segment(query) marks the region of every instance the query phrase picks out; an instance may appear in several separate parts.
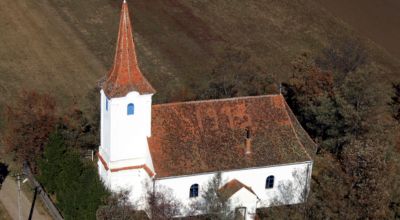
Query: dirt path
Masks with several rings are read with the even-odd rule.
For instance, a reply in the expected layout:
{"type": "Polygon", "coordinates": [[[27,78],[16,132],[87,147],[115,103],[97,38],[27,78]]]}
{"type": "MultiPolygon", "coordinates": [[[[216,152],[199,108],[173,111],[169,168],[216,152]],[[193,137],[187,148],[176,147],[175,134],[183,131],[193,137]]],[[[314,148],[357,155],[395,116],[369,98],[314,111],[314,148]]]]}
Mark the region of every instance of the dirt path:
{"type": "MultiPolygon", "coordinates": [[[[17,188],[17,184],[12,178],[8,177],[3,183],[2,187],[0,191],[0,201],[4,206],[4,207],[8,212],[12,219],[18,220],[18,202],[17,197],[18,193],[17,188]]],[[[31,202],[21,190],[21,211],[22,219],[28,219],[31,206],[31,202]]],[[[44,211],[42,207],[38,205],[39,201],[39,197],[36,202],[34,210],[32,220],[51,220],[52,218],[44,211]]]]}
{"type": "Polygon", "coordinates": [[[11,218],[8,213],[4,207],[4,206],[0,201],[0,220],[11,220],[11,218]]]}
{"type": "Polygon", "coordinates": [[[383,47],[393,55],[400,59],[400,45],[399,41],[400,37],[400,0],[354,0],[350,1],[346,0],[315,0],[323,6],[334,15],[341,19],[352,26],[361,33],[383,47]]]}

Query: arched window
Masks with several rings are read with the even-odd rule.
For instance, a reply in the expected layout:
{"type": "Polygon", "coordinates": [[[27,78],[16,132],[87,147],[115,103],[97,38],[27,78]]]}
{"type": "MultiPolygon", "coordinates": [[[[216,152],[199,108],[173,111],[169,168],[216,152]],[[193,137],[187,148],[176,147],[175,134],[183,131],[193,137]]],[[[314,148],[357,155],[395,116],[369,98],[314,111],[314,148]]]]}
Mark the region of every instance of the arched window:
{"type": "Polygon", "coordinates": [[[128,103],[127,110],[127,115],[133,115],[134,113],[134,104],[130,103],[129,105],[128,103]]]}
{"type": "Polygon", "coordinates": [[[195,184],[191,185],[190,189],[190,193],[189,197],[191,198],[198,197],[199,184],[198,186],[198,184],[195,184]]]}
{"type": "Polygon", "coordinates": [[[268,176],[266,180],[266,184],[265,187],[266,189],[273,188],[274,184],[274,176],[270,175],[272,176],[268,176]]]}

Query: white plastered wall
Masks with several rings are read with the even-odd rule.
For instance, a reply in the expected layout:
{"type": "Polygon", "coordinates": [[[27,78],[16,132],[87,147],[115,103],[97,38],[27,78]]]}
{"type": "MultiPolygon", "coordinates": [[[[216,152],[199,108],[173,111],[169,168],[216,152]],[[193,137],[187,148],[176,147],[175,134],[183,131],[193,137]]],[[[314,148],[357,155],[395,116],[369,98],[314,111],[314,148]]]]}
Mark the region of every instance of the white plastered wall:
{"type": "Polygon", "coordinates": [[[111,172],[111,169],[117,169],[129,167],[147,165],[154,173],[154,168],[148,146],[147,139],[151,134],[151,116],[152,94],[141,95],[136,92],[130,92],[124,97],[113,98],[108,100],[108,111],[106,108],[106,96],[101,89],[101,144],[99,148],[99,153],[106,163],[109,169],[108,172],[99,160],[99,173],[106,186],[113,190],[124,188],[129,188],[128,185],[134,189],[135,198],[139,195],[138,190],[145,190],[137,184],[149,178],[148,174],[142,175],[143,169],[139,169],[127,170],[115,172],[111,172]],[[130,103],[134,104],[134,115],[127,115],[127,107],[130,103]]]}
{"type": "Polygon", "coordinates": [[[119,183],[117,184],[111,184],[111,190],[115,192],[122,190],[130,190],[130,200],[134,205],[140,209],[144,210],[146,207],[146,200],[145,198],[148,190],[152,190],[153,184],[152,180],[144,169],[130,169],[132,170],[127,170],[115,172],[112,172],[112,175],[110,175],[111,181],[113,183],[119,183]]]}
{"type": "Polygon", "coordinates": [[[239,191],[232,195],[230,199],[229,200],[230,203],[233,208],[246,207],[246,220],[250,219],[254,219],[256,212],[256,210],[259,199],[257,196],[252,193],[247,189],[243,187],[239,191]]]}
{"type": "MultiPolygon", "coordinates": [[[[309,187],[309,181],[312,165],[311,161],[306,162],[266,167],[264,167],[227,171],[221,173],[222,175],[223,184],[235,179],[250,187],[258,197],[259,201],[255,204],[256,208],[274,206],[273,201],[275,200],[285,204],[294,204],[303,202],[303,194],[309,187]],[[271,175],[275,176],[274,187],[270,189],[265,189],[266,178],[271,175]],[[291,189],[291,192],[282,191],[282,185],[292,184],[292,187],[284,187],[291,189]],[[285,199],[281,201],[281,199],[285,193],[290,193],[291,195],[289,200],[285,199]],[[293,175],[297,173],[297,178],[293,175]]],[[[204,174],[172,177],[156,179],[156,184],[170,190],[177,200],[181,201],[184,206],[183,210],[188,211],[191,203],[202,198],[201,196],[205,189],[206,185],[213,177],[216,173],[206,173],[204,174]],[[199,197],[195,198],[189,198],[190,186],[195,183],[199,184],[199,197]]]]}

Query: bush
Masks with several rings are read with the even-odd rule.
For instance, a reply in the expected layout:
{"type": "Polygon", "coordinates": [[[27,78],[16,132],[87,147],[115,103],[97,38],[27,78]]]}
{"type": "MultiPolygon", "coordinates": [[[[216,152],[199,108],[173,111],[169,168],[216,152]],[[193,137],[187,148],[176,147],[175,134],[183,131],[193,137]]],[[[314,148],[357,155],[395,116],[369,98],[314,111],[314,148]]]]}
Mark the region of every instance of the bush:
{"type": "Polygon", "coordinates": [[[6,106],[5,111],[5,128],[3,141],[6,147],[6,152],[14,152],[18,162],[27,161],[31,164],[33,171],[36,171],[36,159],[41,156],[45,144],[49,136],[55,129],[58,119],[56,112],[56,104],[54,98],[46,94],[42,94],[32,91],[23,91],[16,99],[14,103],[6,106]]]}
{"type": "Polygon", "coordinates": [[[40,174],[39,179],[49,193],[55,194],[57,201],[56,203],[62,212],[65,219],[96,219],[96,211],[102,203],[103,199],[109,194],[100,180],[94,165],[90,163],[83,162],[80,158],[79,154],[65,146],[64,141],[61,135],[57,133],[51,136],[43,154],[43,158],[38,161],[40,174]]]}

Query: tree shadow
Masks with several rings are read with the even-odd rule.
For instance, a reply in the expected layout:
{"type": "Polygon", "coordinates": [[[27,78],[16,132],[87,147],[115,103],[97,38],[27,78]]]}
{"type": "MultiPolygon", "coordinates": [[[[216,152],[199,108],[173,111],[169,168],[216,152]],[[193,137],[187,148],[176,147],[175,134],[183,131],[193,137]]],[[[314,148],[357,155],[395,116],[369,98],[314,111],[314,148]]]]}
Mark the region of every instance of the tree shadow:
{"type": "Polygon", "coordinates": [[[2,184],[9,173],[8,166],[7,164],[3,163],[0,162],[0,190],[2,185],[2,184]]]}
{"type": "Polygon", "coordinates": [[[33,198],[31,207],[28,220],[31,220],[32,218],[34,209],[37,196],[38,192],[38,187],[35,187],[34,192],[34,196],[33,198]]]}

